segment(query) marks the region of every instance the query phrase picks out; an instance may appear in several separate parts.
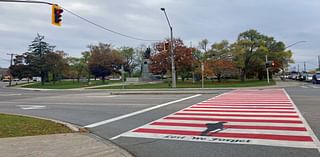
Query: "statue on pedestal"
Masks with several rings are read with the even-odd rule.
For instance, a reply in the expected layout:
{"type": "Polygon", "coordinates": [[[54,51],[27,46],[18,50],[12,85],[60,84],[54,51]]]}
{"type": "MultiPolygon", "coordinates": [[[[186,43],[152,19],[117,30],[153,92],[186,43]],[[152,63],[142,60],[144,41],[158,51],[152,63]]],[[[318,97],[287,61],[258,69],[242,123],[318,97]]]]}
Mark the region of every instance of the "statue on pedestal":
{"type": "Polygon", "coordinates": [[[144,54],[143,57],[144,55],[142,66],[142,72],[141,81],[151,81],[152,79],[152,75],[149,71],[150,57],[151,49],[149,48],[148,47],[144,54]]]}

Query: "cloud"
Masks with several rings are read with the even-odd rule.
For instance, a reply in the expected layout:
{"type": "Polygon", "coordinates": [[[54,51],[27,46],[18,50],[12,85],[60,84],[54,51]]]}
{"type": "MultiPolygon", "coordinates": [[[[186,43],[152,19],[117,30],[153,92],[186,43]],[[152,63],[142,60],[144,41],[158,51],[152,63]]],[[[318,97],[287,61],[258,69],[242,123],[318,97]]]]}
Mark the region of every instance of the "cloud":
{"type": "MultiPolygon", "coordinates": [[[[191,41],[195,46],[201,39],[207,38],[211,43],[220,41],[226,39],[232,42],[236,40],[238,34],[249,29],[253,28],[266,35],[273,36],[278,40],[284,41],[287,45],[303,40],[308,41],[290,48],[294,53],[294,59],[298,62],[302,62],[306,61],[316,65],[315,56],[320,55],[320,30],[319,14],[320,4],[318,0],[299,1],[285,0],[271,0],[267,1],[247,0],[203,0],[199,1],[195,0],[123,0],[119,1],[103,0],[93,0],[89,1],[81,0],[53,0],[52,3],[57,3],[63,7],[112,30],[120,32],[129,35],[147,39],[163,39],[169,36],[169,29],[164,16],[160,9],[161,7],[165,7],[174,31],[174,35],[183,39],[188,45],[191,41]]],[[[13,52],[18,53],[26,51],[30,43],[38,33],[46,36],[46,40],[51,44],[57,46],[57,49],[63,50],[73,56],[80,56],[81,52],[87,50],[86,46],[89,44],[95,44],[99,42],[106,42],[111,43],[117,47],[126,45],[135,47],[141,44],[149,45],[152,43],[132,40],[111,33],[100,29],[74,16],[66,11],[63,14],[63,23],[62,27],[56,27],[51,25],[51,7],[46,5],[32,4],[0,3],[0,10],[2,10],[0,16],[0,50],[3,52],[13,52]]],[[[0,61],[0,66],[8,66],[7,62],[0,61]]],[[[0,57],[5,58],[9,57],[0,52],[0,57]]]]}

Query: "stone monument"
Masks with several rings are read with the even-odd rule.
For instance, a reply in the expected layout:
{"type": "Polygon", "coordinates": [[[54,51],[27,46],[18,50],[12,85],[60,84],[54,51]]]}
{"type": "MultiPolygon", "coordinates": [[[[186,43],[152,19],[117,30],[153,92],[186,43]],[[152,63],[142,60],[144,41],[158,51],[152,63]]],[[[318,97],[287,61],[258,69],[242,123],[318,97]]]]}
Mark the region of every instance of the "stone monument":
{"type": "Polygon", "coordinates": [[[152,74],[150,72],[149,67],[150,61],[150,57],[151,49],[149,48],[148,47],[144,54],[143,59],[142,71],[142,75],[140,79],[142,81],[151,81],[152,79],[152,74]]]}

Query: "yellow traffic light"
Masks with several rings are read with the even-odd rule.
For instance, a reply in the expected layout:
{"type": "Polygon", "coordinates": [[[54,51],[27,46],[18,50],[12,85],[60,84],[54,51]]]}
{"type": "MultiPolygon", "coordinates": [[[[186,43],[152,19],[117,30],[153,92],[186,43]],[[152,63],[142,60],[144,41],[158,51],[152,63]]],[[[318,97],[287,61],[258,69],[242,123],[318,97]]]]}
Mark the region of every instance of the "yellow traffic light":
{"type": "Polygon", "coordinates": [[[61,26],[61,24],[62,18],[61,20],[62,15],[61,14],[63,13],[63,9],[59,6],[57,4],[53,4],[52,7],[52,24],[56,26],[61,26]]]}

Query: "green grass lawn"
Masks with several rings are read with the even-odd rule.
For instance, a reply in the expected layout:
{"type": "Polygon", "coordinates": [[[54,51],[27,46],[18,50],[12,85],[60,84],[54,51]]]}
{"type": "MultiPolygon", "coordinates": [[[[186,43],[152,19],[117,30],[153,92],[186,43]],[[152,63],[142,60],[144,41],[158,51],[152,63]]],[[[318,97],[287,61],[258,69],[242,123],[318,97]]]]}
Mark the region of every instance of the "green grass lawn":
{"type": "MultiPolygon", "coordinates": [[[[41,85],[41,82],[38,82],[34,84],[25,85],[22,87],[27,88],[31,88],[48,89],[68,89],[79,88],[93,86],[99,85],[103,85],[102,81],[101,80],[91,81],[89,86],[87,82],[83,82],[77,83],[77,81],[74,82],[70,80],[66,80],[68,81],[59,81],[55,82],[55,84],[52,82],[45,83],[44,85],[41,85]]],[[[108,84],[120,82],[122,81],[115,81],[105,80],[105,84],[108,84]]]]}
{"type": "MultiPolygon", "coordinates": [[[[251,87],[260,86],[275,85],[275,82],[271,80],[269,85],[265,80],[248,80],[244,82],[243,82],[236,80],[231,80],[227,81],[220,82],[212,81],[205,81],[205,83],[204,87],[207,88],[216,88],[235,87],[251,87]]],[[[134,85],[127,85],[123,87],[126,89],[153,89],[170,88],[170,86],[168,82],[163,82],[165,83],[148,84],[134,85]]],[[[192,83],[192,81],[188,80],[183,82],[182,81],[178,81],[177,84],[177,88],[201,88],[201,81],[199,82],[192,83]]],[[[101,87],[95,89],[122,89],[122,86],[110,86],[106,87],[101,87]]]]}
{"type": "Polygon", "coordinates": [[[56,123],[51,121],[44,120],[21,116],[10,115],[4,114],[0,114],[0,138],[11,137],[28,136],[41,135],[50,134],[65,133],[69,133],[73,131],[69,129],[69,128],[61,124],[56,123]]]}

